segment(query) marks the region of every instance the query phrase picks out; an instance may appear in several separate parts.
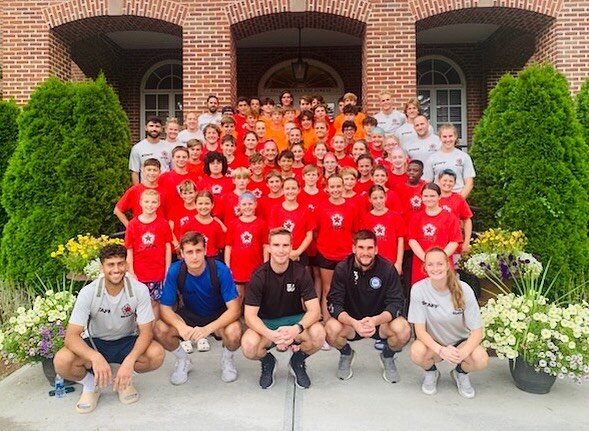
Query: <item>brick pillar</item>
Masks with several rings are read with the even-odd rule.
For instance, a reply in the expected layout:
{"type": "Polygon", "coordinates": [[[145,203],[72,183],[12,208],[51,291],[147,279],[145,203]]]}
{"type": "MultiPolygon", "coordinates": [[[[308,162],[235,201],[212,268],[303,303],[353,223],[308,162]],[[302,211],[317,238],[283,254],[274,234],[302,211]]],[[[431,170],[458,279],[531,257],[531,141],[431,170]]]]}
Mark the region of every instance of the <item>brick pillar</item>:
{"type": "Polygon", "coordinates": [[[572,92],[577,92],[589,73],[589,52],[587,48],[589,44],[589,1],[585,0],[574,1],[570,0],[563,3],[555,21],[538,39],[535,53],[533,57],[534,61],[551,61],[559,71],[563,73],[567,78],[572,92]]]}
{"type": "Polygon", "coordinates": [[[196,7],[192,8],[185,20],[183,28],[183,94],[184,112],[193,111],[203,111],[208,94],[218,95],[221,105],[231,104],[235,98],[236,88],[236,80],[235,47],[231,36],[229,23],[225,14],[226,2],[222,1],[211,1],[204,4],[199,4],[198,11],[196,7]]]}
{"type": "Polygon", "coordinates": [[[392,92],[393,99],[397,104],[394,109],[401,109],[404,102],[411,97],[416,97],[416,74],[415,21],[414,16],[405,2],[392,2],[388,0],[372,0],[371,5],[371,11],[367,21],[365,38],[363,42],[362,77],[363,106],[366,113],[378,113],[379,107],[378,93],[384,90],[388,90],[392,92]]]}
{"type": "Polygon", "coordinates": [[[32,91],[43,81],[53,74],[62,79],[69,79],[71,75],[71,60],[69,54],[69,48],[58,38],[49,31],[42,11],[50,2],[22,0],[4,0],[2,4],[0,23],[3,33],[1,57],[3,80],[3,98],[13,98],[20,104],[26,103],[32,91]]]}

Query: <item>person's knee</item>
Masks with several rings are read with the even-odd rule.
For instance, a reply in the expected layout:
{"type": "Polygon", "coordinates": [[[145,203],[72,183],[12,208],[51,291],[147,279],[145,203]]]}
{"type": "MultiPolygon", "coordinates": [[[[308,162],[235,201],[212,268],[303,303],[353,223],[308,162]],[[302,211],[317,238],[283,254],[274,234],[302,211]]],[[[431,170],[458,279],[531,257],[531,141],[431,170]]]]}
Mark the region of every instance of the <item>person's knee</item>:
{"type": "Polygon", "coordinates": [[[224,331],[224,342],[227,347],[238,349],[242,335],[241,325],[237,322],[233,322],[226,327],[224,331]]]}
{"type": "Polygon", "coordinates": [[[65,347],[64,347],[58,351],[55,356],[53,360],[54,367],[57,373],[65,374],[71,368],[73,361],[75,357],[74,353],[65,347]]]}
{"type": "Polygon", "coordinates": [[[151,370],[154,370],[160,367],[163,363],[165,356],[165,350],[162,345],[155,341],[152,342],[148,351],[148,358],[151,370]]]}
{"type": "Polygon", "coordinates": [[[409,324],[403,317],[399,317],[391,322],[391,328],[393,332],[399,343],[404,345],[409,342],[411,335],[411,329],[409,324]]]}
{"type": "Polygon", "coordinates": [[[485,369],[488,365],[489,357],[485,349],[479,346],[471,353],[471,359],[474,369],[479,370],[485,369]]]}
{"type": "Polygon", "coordinates": [[[326,332],[325,328],[319,323],[314,323],[308,330],[311,343],[315,348],[320,348],[323,344],[325,342],[326,332]]]}
{"type": "Polygon", "coordinates": [[[428,348],[419,340],[415,340],[412,344],[410,348],[410,356],[411,360],[415,363],[420,364],[425,361],[428,352],[428,348]]]}
{"type": "Polygon", "coordinates": [[[337,319],[333,318],[332,317],[325,325],[325,331],[327,340],[330,342],[334,341],[338,336],[342,330],[343,326],[337,319]]]}
{"type": "Polygon", "coordinates": [[[241,339],[241,346],[242,352],[245,357],[249,359],[256,359],[258,355],[257,352],[260,340],[260,336],[250,331],[246,331],[246,332],[241,339]]]}
{"type": "Polygon", "coordinates": [[[157,340],[163,340],[169,337],[170,331],[170,327],[160,320],[156,321],[153,329],[154,337],[157,340]]]}

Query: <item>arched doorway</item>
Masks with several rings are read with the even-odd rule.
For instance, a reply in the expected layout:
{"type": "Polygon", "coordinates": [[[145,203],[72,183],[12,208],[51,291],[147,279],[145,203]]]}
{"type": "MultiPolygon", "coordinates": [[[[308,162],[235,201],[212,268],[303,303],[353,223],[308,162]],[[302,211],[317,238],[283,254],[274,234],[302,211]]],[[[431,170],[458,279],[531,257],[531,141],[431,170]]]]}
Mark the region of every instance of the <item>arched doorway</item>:
{"type": "Polygon", "coordinates": [[[140,128],[143,130],[147,118],[151,116],[158,116],[164,123],[167,119],[175,117],[182,123],[183,96],[182,92],[183,88],[182,65],[180,61],[174,60],[169,60],[158,63],[150,68],[144,76],[141,85],[141,117],[140,128]]]}

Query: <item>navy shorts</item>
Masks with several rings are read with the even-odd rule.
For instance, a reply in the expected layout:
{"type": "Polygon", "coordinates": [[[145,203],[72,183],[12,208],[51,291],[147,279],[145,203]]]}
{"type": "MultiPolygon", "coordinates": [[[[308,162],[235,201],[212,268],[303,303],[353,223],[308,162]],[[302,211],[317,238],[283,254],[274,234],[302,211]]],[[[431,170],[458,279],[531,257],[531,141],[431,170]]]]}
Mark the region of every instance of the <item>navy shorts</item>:
{"type": "Polygon", "coordinates": [[[332,260],[328,259],[318,252],[314,260],[315,266],[316,266],[320,268],[330,270],[334,270],[336,266],[340,261],[332,260]]]}
{"type": "MultiPolygon", "coordinates": [[[[104,340],[94,337],[92,339],[96,347],[96,349],[105,359],[109,363],[121,364],[131,351],[134,346],[138,336],[134,335],[129,336],[116,340],[104,340]]],[[[84,340],[89,347],[94,348],[89,338],[85,338],[84,340]]]]}
{"type": "Polygon", "coordinates": [[[356,341],[361,340],[367,338],[371,338],[376,340],[380,340],[381,338],[379,334],[380,329],[380,325],[378,325],[375,332],[372,336],[368,337],[364,337],[355,332],[355,334],[354,338],[350,339],[347,340],[349,341],[356,341]]]}

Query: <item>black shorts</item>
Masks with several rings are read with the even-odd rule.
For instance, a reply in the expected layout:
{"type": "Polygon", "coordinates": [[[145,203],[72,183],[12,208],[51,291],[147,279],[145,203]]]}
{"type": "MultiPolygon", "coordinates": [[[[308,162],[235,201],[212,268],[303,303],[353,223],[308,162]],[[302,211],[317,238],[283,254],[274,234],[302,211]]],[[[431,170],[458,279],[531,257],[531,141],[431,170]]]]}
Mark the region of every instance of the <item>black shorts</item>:
{"type": "Polygon", "coordinates": [[[328,259],[318,252],[314,260],[315,266],[319,267],[320,268],[330,270],[334,270],[339,261],[333,260],[328,259]]]}
{"type": "MultiPolygon", "coordinates": [[[[132,335],[116,340],[104,340],[93,337],[92,340],[94,343],[96,349],[105,359],[109,363],[121,364],[133,348],[138,336],[132,335]]],[[[84,340],[89,347],[94,348],[89,338],[85,338],[84,340]]]]}
{"type": "Polygon", "coordinates": [[[350,339],[347,340],[349,341],[356,341],[361,340],[367,338],[371,338],[376,340],[380,340],[381,338],[379,334],[380,329],[380,325],[378,325],[375,332],[372,336],[368,337],[364,337],[355,332],[355,334],[354,338],[350,339]]]}
{"type": "Polygon", "coordinates": [[[214,321],[218,319],[221,314],[226,310],[224,310],[216,315],[212,316],[202,316],[198,314],[193,312],[185,307],[184,307],[177,310],[176,312],[185,322],[188,326],[195,327],[201,327],[205,326],[214,321]]]}
{"type": "Polygon", "coordinates": [[[303,252],[299,257],[298,263],[302,264],[304,266],[309,266],[310,264],[310,259],[307,253],[305,252],[303,252]]]}

